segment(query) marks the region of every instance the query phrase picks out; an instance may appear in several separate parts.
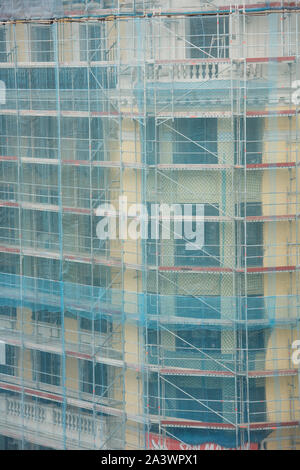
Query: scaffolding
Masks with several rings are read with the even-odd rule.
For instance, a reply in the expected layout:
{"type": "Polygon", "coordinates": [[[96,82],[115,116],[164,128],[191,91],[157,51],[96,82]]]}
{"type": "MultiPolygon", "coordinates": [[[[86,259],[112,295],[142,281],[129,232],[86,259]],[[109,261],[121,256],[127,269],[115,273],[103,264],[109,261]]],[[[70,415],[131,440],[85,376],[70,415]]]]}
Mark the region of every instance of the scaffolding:
{"type": "MultiPolygon", "coordinates": [[[[265,2],[187,1],[49,0],[44,2],[3,0],[0,9],[0,95],[0,447],[76,449],[222,449],[299,449],[299,370],[292,360],[293,342],[299,339],[299,207],[300,1],[265,2]],[[187,251],[186,240],[176,236],[181,223],[172,212],[170,237],[98,239],[99,206],[107,205],[106,218],[118,228],[122,221],[121,196],[129,205],[201,206],[202,245],[187,251]]],[[[160,229],[164,220],[161,213],[150,215],[153,220],[160,229]]],[[[129,214],[127,223],[137,223],[137,214],[129,214]]],[[[190,222],[195,230],[198,219],[193,211],[190,222]]]]}

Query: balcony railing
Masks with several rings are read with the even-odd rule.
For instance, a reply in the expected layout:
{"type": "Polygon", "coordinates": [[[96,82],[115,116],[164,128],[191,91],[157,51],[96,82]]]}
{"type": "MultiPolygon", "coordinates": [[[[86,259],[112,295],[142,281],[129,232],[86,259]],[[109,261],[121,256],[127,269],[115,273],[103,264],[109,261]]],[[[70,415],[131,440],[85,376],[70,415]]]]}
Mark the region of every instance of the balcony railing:
{"type": "Polygon", "coordinates": [[[94,419],[91,415],[69,411],[64,415],[61,409],[53,405],[43,405],[27,401],[23,402],[19,399],[3,395],[0,395],[0,408],[1,412],[0,423],[1,432],[5,434],[5,430],[11,430],[16,435],[24,433],[25,437],[31,435],[30,440],[39,442],[44,441],[47,446],[57,448],[58,443],[61,443],[64,435],[65,434],[67,448],[81,448],[90,449],[94,448],[101,449],[105,448],[105,444],[107,431],[106,426],[106,420],[98,417],[94,419]]]}
{"type": "MultiPolygon", "coordinates": [[[[229,63],[207,62],[200,63],[182,62],[173,62],[175,63],[163,64],[148,64],[146,68],[146,78],[150,81],[188,81],[201,81],[217,79],[244,78],[244,68],[239,68],[237,63],[229,63]]],[[[246,79],[254,79],[263,78],[265,73],[265,77],[267,77],[267,69],[260,64],[254,63],[248,63],[246,69],[246,79]]]]}

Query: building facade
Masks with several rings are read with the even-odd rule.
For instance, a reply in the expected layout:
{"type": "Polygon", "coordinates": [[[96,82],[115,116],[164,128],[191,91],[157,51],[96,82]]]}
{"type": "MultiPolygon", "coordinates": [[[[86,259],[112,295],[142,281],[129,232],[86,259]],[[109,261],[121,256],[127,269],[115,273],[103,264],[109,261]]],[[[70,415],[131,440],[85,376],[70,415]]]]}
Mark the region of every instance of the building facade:
{"type": "MultiPolygon", "coordinates": [[[[225,1],[180,0],[132,2],[112,0],[78,1],[47,0],[41,4],[25,1],[3,1],[0,10],[0,448],[5,449],[188,449],[299,449],[299,368],[293,359],[294,341],[299,340],[299,206],[300,2],[296,1],[271,2],[243,0],[238,4],[225,1]],[[124,213],[120,201],[128,206],[165,204],[172,207],[170,237],[113,237],[102,240],[97,229],[104,216],[118,232],[124,213]],[[191,206],[191,230],[200,229],[201,242],[191,250],[176,235],[184,222],[174,212],[191,206]],[[196,204],[202,210],[200,219],[195,216],[196,204]]],[[[142,224],[137,213],[128,212],[127,224],[142,224]]],[[[153,219],[160,227],[164,218],[158,211],[144,227],[150,228],[153,219]]]]}

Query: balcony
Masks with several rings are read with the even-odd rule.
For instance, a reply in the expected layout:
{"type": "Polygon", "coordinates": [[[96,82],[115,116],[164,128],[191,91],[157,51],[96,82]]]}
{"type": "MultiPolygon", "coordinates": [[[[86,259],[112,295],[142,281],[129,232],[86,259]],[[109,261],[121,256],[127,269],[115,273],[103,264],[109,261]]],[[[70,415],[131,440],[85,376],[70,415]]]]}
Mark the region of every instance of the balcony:
{"type": "Polygon", "coordinates": [[[214,62],[191,60],[187,59],[182,61],[172,61],[162,64],[148,64],[146,70],[146,79],[149,81],[161,81],[165,82],[176,81],[201,81],[217,79],[229,79],[231,74],[231,67],[230,63],[225,63],[229,60],[224,59],[224,63],[219,64],[218,59],[214,62]]]}
{"type": "Polygon", "coordinates": [[[159,61],[154,63],[148,63],[146,67],[146,79],[149,81],[163,81],[167,82],[174,81],[196,81],[219,80],[242,79],[250,80],[269,79],[271,63],[277,78],[284,79],[288,70],[288,65],[294,61],[294,56],[289,57],[281,57],[270,59],[266,57],[242,59],[239,60],[226,58],[199,59],[179,59],[159,61]]]}
{"type": "Polygon", "coordinates": [[[107,424],[105,418],[94,418],[90,415],[80,412],[80,414],[73,411],[67,411],[64,419],[62,411],[54,405],[43,405],[28,401],[22,402],[22,400],[5,395],[0,395],[0,409],[1,411],[0,424],[1,433],[8,436],[21,438],[23,434],[26,440],[58,449],[62,447],[62,443],[65,437],[67,449],[106,449],[105,443],[107,432],[107,424]]]}

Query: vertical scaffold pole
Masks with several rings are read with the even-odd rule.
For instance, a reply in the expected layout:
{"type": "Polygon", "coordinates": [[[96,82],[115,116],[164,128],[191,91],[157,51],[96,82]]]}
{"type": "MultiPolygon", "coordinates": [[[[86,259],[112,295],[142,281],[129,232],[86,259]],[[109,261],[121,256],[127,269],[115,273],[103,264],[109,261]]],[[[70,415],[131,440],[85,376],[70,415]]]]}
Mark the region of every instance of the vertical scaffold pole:
{"type": "Polygon", "coordinates": [[[17,147],[18,151],[17,158],[17,174],[18,188],[17,201],[19,206],[18,211],[18,227],[19,249],[20,254],[19,257],[19,273],[20,305],[19,309],[20,317],[20,325],[21,331],[19,367],[21,391],[21,406],[22,428],[22,437],[21,435],[22,450],[25,450],[25,439],[24,435],[25,427],[25,379],[24,375],[25,363],[24,353],[25,349],[24,338],[24,320],[23,297],[23,272],[22,235],[21,231],[22,225],[22,178],[22,171],[21,146],[20,137],[21,133],[20,128],[20,101],[18,83],[18,51],[16,27],[16,23],[13,23],[12,27],[13,31],[13,46],[14,68],[14,76],[16,91],[16,100],[17,122],[16,131],[17,129],[17,147]]]}
{"type": "Polygon", "coordinates": [[[54,44],[55,76],[56,102],[57,124],[57,155],[59,164],[58,173],[58,206],[59,204],[58,219],[59,245],[59,278],[60,300],[61,330],[62,353],[61,368],[62,390],[62,415],[63,437],[63,448],[67,450],[66,420],[67,404],[66,381],[66,364],[65,341],[64,303],[64,269],[63,246],[63,212],[62,189],[62,163],[61,140],[61,114],[60,91],[59,57],[58,23],[57,20],[52,23],[52,36],[54,44]]]}

